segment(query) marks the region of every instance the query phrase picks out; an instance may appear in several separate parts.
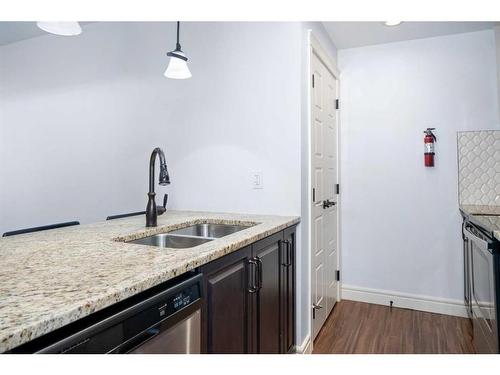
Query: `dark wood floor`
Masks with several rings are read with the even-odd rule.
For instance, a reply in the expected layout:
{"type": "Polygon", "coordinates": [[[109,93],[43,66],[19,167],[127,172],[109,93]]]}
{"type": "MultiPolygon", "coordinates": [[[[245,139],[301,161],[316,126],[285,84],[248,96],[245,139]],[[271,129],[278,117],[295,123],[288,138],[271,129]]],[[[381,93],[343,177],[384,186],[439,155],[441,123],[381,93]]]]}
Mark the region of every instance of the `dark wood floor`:
{"type": "Polygon", "coordinates": [[[358,353],[373,354],[382,353],[393,354],[446,353],[469,354],[474,352],[472,345],[472,327],[468,319],[457,317],[398,308],[390,308],[386,306],[343,300],[337,304],[314,342],[313,352],[320,354],[339,354],[358,353]]]}

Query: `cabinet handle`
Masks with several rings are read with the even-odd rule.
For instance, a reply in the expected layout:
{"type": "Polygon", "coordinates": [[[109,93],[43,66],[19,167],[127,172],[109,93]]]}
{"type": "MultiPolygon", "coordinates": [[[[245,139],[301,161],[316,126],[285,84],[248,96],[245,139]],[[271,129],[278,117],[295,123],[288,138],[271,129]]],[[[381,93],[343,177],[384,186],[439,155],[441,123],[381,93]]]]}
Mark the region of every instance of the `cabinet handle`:
{"type": "Polygon", "coordinates": [[[283,240],[282,242],[285,246],[286,244],[285,257],[285,262],[281,264],[286,267],[292,266],[291,265],[291,246],[290,241],[286,240],[283,240]]]}
{"type": "Polygon", "coordinates": [[[291,241],[287,241],[287,248],[288,262],[288,266],[292,266],[293,261],[293,257],[292,250],[293,250],[292,243],[291,241]]]}
{"type": "MultiPolygon", "coordinates": [[[[248,292],[250,293],[254,293],[258,291],[256,283],[257,278],[256,274],[258,266],[258,264],[256,260],[254,259],[249,259],[249,266],[252,266],[253,268],[253,272],[249,272],[249,276],[250,275],[252,275],[252,279],[248,288],[248,292]]],[[[250,280],[250,276],[249,277],[250,280]]]]}
{"type": "Polygon", "coordinates": [[[256,290],[261,290],[263,285],[263,270],[262,263],[261,259],[257,256],[256,255],[255,259],[257,263],[258,267],[258,289],[256,290]]]}

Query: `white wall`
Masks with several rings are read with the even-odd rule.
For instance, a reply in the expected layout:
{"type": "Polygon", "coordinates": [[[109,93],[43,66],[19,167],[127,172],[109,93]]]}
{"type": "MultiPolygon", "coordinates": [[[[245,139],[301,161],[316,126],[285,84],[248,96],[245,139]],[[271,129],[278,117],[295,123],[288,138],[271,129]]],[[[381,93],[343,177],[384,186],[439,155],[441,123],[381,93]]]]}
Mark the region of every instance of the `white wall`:
{"type": "Polygon", "coordinates": [[[300,54],[299,25],[294,23],[185,23],[181,26],[182,44],[189,57],[193,78],[185,81],[168,80],[162,76],[167,63],[166,52],[175,46],[175,26],[171,23],[97,23],[86,26],[82,35],[74,38],[64,38],[48,35],[16,43],[3,47],[1,86],[2,109],[1,170],[4,192],[0,198],[0,231],[76,218],[84,222],[99,220],[110,214],[142,209],[146,202],[149,153],[157,145],[165,150],[173,185],[162,190],[170,193],[170,208],[300,215],[300,54]],[[264,190],[251,189],[251,171],[264,171],[264,190]]]}
{"type": "Polygon", "coordinates": [[[500,26],[495,26],[494,29],[495,36],[496,52],[497,72],[497,83],[498,81],[497,90],[499,101],[498,105],[499,104],[498,108],[500,114],[500,26]]]}
{"type": "Polygon", "coordinates": [[[456,131],[498,128],[495,47],[493,30],[343,50],[339,51],[338,58],[341,75],[341,131],[342,257],[343,283],[348,285],[460,300],[462,296],[462,261],[460,227],[461,220],[457,202],[457,174],[456,131]],[[428,127],[437,127],[436,168],[423,168],[423,130],[428,127]]]}
{"type": "MultiPolygon", "coordinates": [[[[175,46],[174,23],[94,23],[85,26],[82,35],[69,38],[47,35],[0,47],[0,231],[76,219],[84,223],[104,219],[107,215],[144,209],[146,202],[149,154],[156,145],[162,147],[166,154],[172,184],[156,191],[169,193],[169,209],[182,209],[297,215],[301,215],[301,127],[305,98],[301,92],[306,82],[306,34],[310,27],[334,54],[337,53],[320,23],[181,23],[181,43],[190,60],[189,65],[194,77],[180,82],[162,77],[168,61],[165,54],[175,46]],[[264,190],[251,189],[252,171],[263,171],[264,190]]],[[[309,317],[308,254],[299,246],[298,344],[309,334],[309,317]]]]}

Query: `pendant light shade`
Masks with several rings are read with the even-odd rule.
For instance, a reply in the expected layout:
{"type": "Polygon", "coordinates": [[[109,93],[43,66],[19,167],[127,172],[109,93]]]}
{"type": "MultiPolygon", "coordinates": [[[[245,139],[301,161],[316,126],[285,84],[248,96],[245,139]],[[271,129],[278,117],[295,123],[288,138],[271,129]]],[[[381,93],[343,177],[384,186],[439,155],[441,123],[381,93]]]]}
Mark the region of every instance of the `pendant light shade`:
{"type": "Polygon", "coordinates": [[[81,34],[82,30],[78,22],[41,22],[37,22],[37,26],[41,29],[49,33],[57,35],[66,36],[72,36],[81,34]]]}
{"type": "Polygon", "coordinates": [[[170,60],[167,68],[164,74],[166,77],[174,79],[186,79],[192,77],[192,75],[187,65],[187,59],[185,60],[181,57],[186,57],[182,52],[178,51],[175,56],[170,54],[170,60]]]}
{"type": "Polygon", "coordinates": [[[177,22],[177,41],[175,50],[167,53],[170,58],[169,64],[164,74],[166,78],[179,79],[186,79],[192,77],[192,75],[188,67],[187,63],[188,59],[181,49],[181,46],[179,42],[179,34],[180,22],[177,22]]]}

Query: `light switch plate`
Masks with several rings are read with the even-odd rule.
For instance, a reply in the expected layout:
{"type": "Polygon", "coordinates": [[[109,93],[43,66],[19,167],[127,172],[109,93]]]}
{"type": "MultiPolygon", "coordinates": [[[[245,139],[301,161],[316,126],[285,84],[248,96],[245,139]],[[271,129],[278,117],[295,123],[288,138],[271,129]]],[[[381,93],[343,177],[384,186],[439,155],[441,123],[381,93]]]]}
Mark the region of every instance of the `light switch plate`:
{"type": "Polygon", "coordinates": [[[262,189],[264,188],[263,179],[263,175],[262,171],[254,171],[253,173],[252,171],[251,178],[252,188],[255,189],[262,189]]]}

